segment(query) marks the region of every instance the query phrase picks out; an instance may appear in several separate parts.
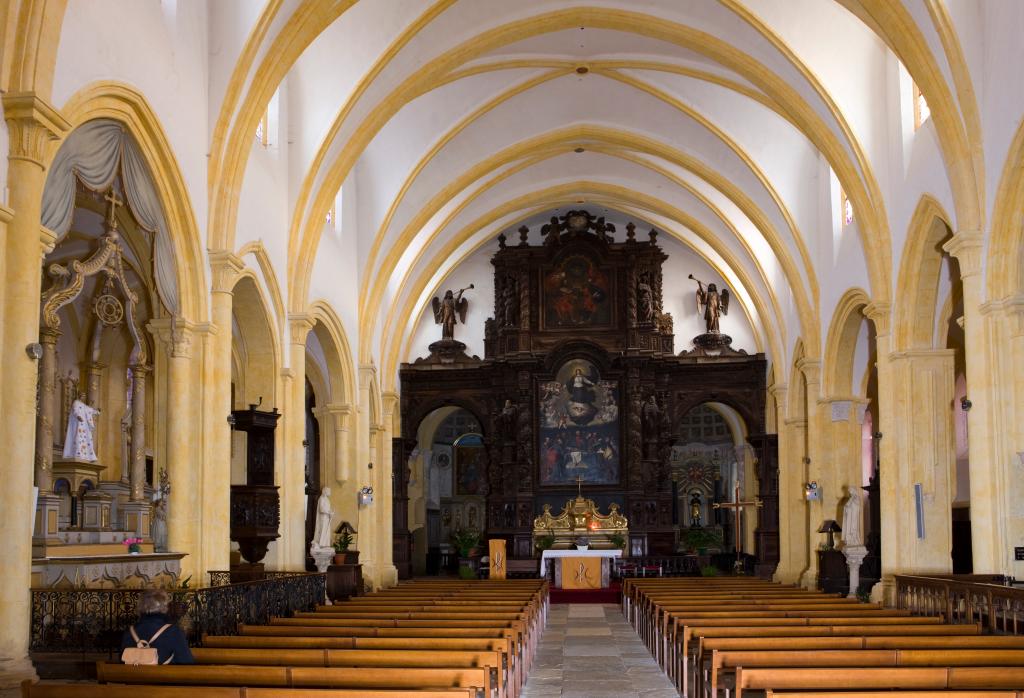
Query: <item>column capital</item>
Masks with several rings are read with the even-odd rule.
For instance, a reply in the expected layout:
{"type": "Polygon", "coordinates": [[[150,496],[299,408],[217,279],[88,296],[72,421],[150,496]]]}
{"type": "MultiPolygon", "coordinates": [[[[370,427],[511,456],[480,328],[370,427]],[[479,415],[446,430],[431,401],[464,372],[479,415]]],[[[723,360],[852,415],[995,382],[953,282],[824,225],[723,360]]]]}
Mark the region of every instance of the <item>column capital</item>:
{"type": "Polygon", "coordinates": [[[305,346],[308,335],[315,325],[316,321],[314,317],[307,313],[292,313],[288,315],[288,322],[291,344],[305,346]]]}
{"type": "Polygon", "coordinates": [[[163,345],[169,357],[174,358],[191,358],[191,346],[193,333],[196,328],[193,324],[182,319],[161,318],[148,321],[147,329],[155,339],[163,345]]]}
{"type": "Polygon", "coordinates": [[[880,302],[876,301],[865,306],[863,310],[865,316],[872,321],[875,327],[876,336],[884,336],[890,334],[890,329],[892,305],[888,302],[880,302]]]}
{"type": "Polygon", "coordinates": [[[353,407],[347,403],[329,403],[324,406],[325,411],[329,414],[338,417],[346,417],[354,413],[353,407]]]}
{"type": "Polygon", "coordinates": [[[796,361],[796,368],[803,373],[808,384],[820,384],[821,361],[803,358],[796,361]]]}
{"type": "Polygon", "coordinates": [[[45,149],[49,141],[58,140],[71,129],[71,124],[62,116],[58,110],[33,92],[15,92],[2,95],[4,115],[10,130],[10,159],[31,162],[44,170],[45,149]]]}
{"type": "Polygon", "coordinates": [[[972,277],[981,274],[982,256],[984,243],[983,236],[980,230],[970,229],[958,231],[952,238],[942,245],[943,249],[957,260],[960,268],[960,273],[962,278],[972,277]]]}
{"type": "Polygon", "coordinates": [[[382,394],[382,401],[383,413],[386,419],[389,419],[394,413],[400,402],[400,396],[398,392],[392,391],[384,391],[382,394]]]}
{"type": "Polygon", "coordinates": [[[245,264],[242,259],[233,253],[225,250],[209,251],[209,256],[212,278],[212,292],[219,292],[230,293],[241,272],[245,269],[245,264]]]}

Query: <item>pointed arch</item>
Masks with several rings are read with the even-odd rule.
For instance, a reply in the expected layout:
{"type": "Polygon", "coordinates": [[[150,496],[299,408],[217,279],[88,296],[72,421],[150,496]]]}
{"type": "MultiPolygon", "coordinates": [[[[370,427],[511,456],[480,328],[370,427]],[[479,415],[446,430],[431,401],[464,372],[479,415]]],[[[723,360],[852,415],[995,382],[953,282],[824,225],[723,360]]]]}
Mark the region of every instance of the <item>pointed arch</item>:
{"type": "Polygon", "coordinates": [[[149,168],[149,173],[163,209],[174,250],[181,312],[184,319],[195,322],[204,321],[208,315],[208,299],[204,247],[186,185],[174,152],[157,116],[143,95],[130,85],[112,81],[98,81],[76,92],[63,107],[62,112],[73,127],[63,138],[48,145],[45,164],[48,168],[67,136],[82,124],[93,119],[106,118],[123,123],[136,142],[149,168]]]}
{"type": "Polygon", "coordinates": [[[830,397],[848,397],[854,394],[853,374],[857,340],[862,322],[868,321],[863,310],[872,301],[862,288],[851,288],[845,292],[838,303],[832,319],[827,337],[824,358],[823,394],[830,397]]]}
{"type": "Polygon", "coordinates": [[[945,254],[941,245],[953,235],[948,216],[934,197],[925,194],[921,198],[911,219],[901,260],[900,272],[897,278],[897,292],[895,297],[901,301],[895,304],[894,350],[901,351],[932,347],[937,309],[939,282],[942,269],[942,259],[945,254]]]}

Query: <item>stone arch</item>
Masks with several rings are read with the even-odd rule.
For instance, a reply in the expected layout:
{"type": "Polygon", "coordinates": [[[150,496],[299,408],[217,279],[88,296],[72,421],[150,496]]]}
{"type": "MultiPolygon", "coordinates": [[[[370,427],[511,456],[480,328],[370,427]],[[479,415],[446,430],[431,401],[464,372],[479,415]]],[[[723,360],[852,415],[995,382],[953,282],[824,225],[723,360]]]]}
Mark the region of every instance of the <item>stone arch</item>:
{"type": "MultiPolygon", "coordinates": [[[[854,362],[858,335],[862,322],[867,320],[863,309],[870,304],[870,299],[865,291],[859,288],[851,288],[844,293],[836,307],[827,337],[824,358],[823,392],[826,396],[843,397],[854,395],[854,362]]],[[[857,392],[862,387],[863,381],[858,381],[859,386],[857,392]]]]}
{"type": "Polygon", "coordinates": [[[239,367],[243,372],[244,393],[235,395],[235,408],[244,407],[251,403],[257,403],[262,396],[262,409],[269,410],[278,405],[278,376],[281,363],[281,352],[273,318],[273,313],[255,276],[251,271],[244,271],[233,286],[232,323],[233,342],[236,346],[239,367]]]}
{"type": "Polygon", "coordinates": [[[152,184],[160,200],[174,252],[181,315],[188,321],[202,321],[208,316],[208,293],[205,275],[206,261],[203,242],[182,173],[167,137],[155,113],[143,95],[133,87],[113,81],[99,81],[84,87],[69,99],[62,112],[73,127],[62,139],[51,143],[47,150],[45,164],[48,168],[66,137],[79,126],[93,119],[106,118],[121,122],[134,139],[148,167],[152,184]]]}
{"type": "Polygon", "coordinates": [[[1024,290],[1024,122],[1018,128],[1010,145],[996,192],[993,208],[987,267],[987,294],[990,299],[1001,299],[1024,290]]]}
{"type": "Polygon", "coordinates": [[[929,195],[924,195],[919,202],[910,223],[898,275],[894,324],[894,348],[898,351],[903,350],[932,348],[937,309],[939,282],[942,269],[942,258],[946,254],[941,246],[952,237],[952,233],[949,218],[935,199],[929,195]]]}

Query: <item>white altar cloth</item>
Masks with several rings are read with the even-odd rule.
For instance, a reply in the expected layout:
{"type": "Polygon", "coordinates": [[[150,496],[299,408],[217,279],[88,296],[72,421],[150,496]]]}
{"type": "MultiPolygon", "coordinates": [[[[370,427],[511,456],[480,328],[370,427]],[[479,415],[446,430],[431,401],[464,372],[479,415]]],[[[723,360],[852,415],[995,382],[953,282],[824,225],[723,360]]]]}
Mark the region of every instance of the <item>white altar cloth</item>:
{"type": "Polygon", "coordinates": [[[587,557],[614,558],[622,556],[622,550],[620,549],[554,550],[549,549],[543,551],[540,563],[540,575],[543,579],[547,570],[547,560],[555,558],[578,557],[587,557]]]}

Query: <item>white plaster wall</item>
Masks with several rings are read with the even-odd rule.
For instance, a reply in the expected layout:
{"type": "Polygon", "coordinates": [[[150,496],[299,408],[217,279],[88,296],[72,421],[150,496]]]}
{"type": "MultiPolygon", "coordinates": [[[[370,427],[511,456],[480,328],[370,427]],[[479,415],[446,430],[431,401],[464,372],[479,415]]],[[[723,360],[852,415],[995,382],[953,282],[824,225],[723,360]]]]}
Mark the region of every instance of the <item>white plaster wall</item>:
{"type": "Polygon", "coordinates": [[[125,2],[118,0],[69,0],[65,14],[57,57],[53,88],[53,103],[60,109],[72,95],[91,83],[102,80],[126,83],[141,93],[155,113],[177,160],[188,192],[189,202],[201,231],[205,230],[207,215],[208,50],[206,2],[125,2]]]}

